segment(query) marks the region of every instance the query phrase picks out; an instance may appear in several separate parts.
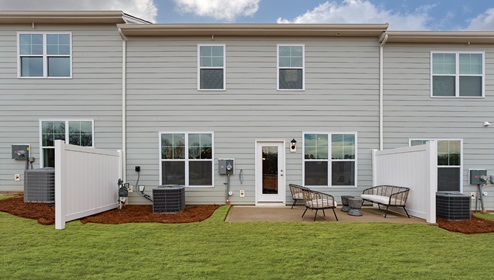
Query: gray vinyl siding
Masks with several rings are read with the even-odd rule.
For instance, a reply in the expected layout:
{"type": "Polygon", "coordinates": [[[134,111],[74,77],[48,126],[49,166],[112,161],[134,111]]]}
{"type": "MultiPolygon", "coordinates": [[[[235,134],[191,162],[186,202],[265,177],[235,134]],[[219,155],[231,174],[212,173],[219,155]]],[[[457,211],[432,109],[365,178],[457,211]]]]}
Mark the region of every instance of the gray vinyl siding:
{"type": "MultiPolygon", "coordinates": [[[[494,136],[493,127],[483,127],[483,121],[494,122],[492,110],[494,103],[494,47],[485,45],[399,45],[387,44],[384,49],[384,149],[406,146],[410,138],[440,138],[463,139],[463,192],[469,194],[477,188],[468,184],[468,169],[487,169],[489,174],[494,174],[494,136]],[[460,51],[485,52],[485,98],[430,98],[430,55],[431,51],[460,51]]],[[[493,195],[485,197],[486,204],[491,208],[494,203],[493,195]]]]}
{"type": "Polygon", "coordinates": [[[23,191],[23,175],[25,163],[11,159],[11,144],[31,144],[31,156],[36,158],[34,168],[40,167],[39,130],[39,119],[94,119],[94,147],[114,150],[121,149],[121,139],[122,51],[122,41],[115,26],[105,25],[72,26],[62,25],[36,25],[34,30],[30,24],[24,25],[2,25],[0,29],[0,59],[2,63],[0,70],[0,191],[23,191]],[[21,78],[17,78],[17,32],[72,32],[72,78],[21,78]],[[21,174],[22,181],[14,182],[14,174],[21,174]]]}
{"type": "MultiPolygon", "coordinates": [[[[159,184],[159,167],[160,161],[159,132],[214,132],[214,188],[189,187],[186,191],[186,204],[225,203],[225,178],[217,174],[217,158],[235,158],[235,175],[231,177],[232,204],[255,204],[255,141],[269,139],[286,141],[286,183],[302,183],[302,132],[358,132],[358,189],[332,188],[331,193],[335,195],[361,193],[361,186],[370,186],[372,181],[371,162],[371,149],[378,149],[379,61],[379,52],[377,38],[350,39],[346,38],[318,39],[297,38],[287,39],[257,38],[226,39],[216,37],[212,42],[210,38],[128,39],[127,46],[127,177],[131,184],[138,182],[134,166],[141,166],[139,185],[146,185],[149,191],[159,184]],[[197,44],[226,44],[226,91],[197,91],[197,44]],[[277,91],[277,44],[305,44],[305,91],[277,91]],[[298,141],[296,153],[289,153],[288,143],[293,137],[298,141]],[[240,198],[238,190],[245,190],[246,198],[240,198]],[[240,169],[243,174],[243,185],[239,179],[240,169]]],[[[130,203],[146,203],[133,193],[130,203]]],[[[287,188],[287,202],[291,201],[287,188]]]]}

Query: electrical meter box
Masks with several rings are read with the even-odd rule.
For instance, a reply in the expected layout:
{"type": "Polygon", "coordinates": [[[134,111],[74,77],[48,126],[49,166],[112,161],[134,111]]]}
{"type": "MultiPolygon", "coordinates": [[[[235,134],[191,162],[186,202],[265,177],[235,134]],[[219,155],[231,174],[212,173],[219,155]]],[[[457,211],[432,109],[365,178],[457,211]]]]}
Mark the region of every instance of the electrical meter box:
{"type": "Polygon", "coordinates": [[[221,175],[230,175],[234,174],[234,159],[218,159],[218,173],[221,175]]]}
{"type": "Polygon", "coordinates": [[[482,177],[485,176],[484,178],[487,178],[487,170],[483,169],[470,169],[470,175],[469,173],[470,183],[472,185],[477,185],[486,183],[486,181],[482,181],[482,177]]]}
{"type": "Polygon", "coordinates": [[[29,150],[30,146],[28,145],[12,145],[12,159],[19,160],[26,160],[29,156],[29,150]]]}

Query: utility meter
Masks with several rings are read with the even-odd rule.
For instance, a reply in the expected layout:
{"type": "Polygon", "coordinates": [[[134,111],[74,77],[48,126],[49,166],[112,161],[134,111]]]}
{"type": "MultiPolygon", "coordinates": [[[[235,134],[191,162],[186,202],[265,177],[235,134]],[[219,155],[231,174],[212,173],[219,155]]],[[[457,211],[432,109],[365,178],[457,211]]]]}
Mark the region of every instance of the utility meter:
{"type": "Polygon", "coordinates": [[[472,185],[476,185],[483,184],[487,183],[487,170],[485,169],[470,169],[470,184],[472,185]]]}
{"type": "Polygon", "coordinates": [[[234,159],[218,159],[218,173],[221,175],[230,175],[234,174],[234,159]]]}
{"type": "Polygon", "coordinates": [[[26,144],[27,145],[12,145],[12,159],[19,160],[25,160],[29,157],[30,153],[29,154],[30,146],[26,144]]]}

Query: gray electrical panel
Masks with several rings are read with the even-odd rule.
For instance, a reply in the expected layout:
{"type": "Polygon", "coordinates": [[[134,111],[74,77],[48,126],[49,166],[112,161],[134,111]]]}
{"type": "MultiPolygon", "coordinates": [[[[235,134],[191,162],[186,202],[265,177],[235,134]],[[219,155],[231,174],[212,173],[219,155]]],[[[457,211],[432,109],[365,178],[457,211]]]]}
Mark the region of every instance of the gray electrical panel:
{"type": "Polygon", "coordinates": [[[12,159],[19,160],[26,160],[29,156],[29,150],[30,146],[28,145],[12,145],[12,159]]]}
{"type": "Polygon", "coordinates": [[[233,175],[234,173],[234,159],[218,159],[218,173],[221,175],[233,175]]]}
{"type": "Polygon", "coordinates": [[[481,180],[484,179],[481,177],[486,176],[483,178],[487,178],[487,170],[483,169],[472,169],[468,170],[470,171],[470,184],[473,185],[477,185],[486,183],[486,179],[485,181],[481,180]]]}

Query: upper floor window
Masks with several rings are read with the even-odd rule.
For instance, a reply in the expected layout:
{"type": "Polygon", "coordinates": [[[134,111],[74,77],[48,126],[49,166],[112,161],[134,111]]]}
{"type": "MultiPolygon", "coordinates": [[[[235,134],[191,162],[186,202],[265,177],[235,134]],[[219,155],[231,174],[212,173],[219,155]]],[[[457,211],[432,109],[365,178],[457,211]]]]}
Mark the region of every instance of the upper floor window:
{"type": "Polygon", "coordinates": [[[80,146],[93,147],[94,137],[93,120],[72,120],[68,121],[62,120],[44,120],[40,122],[41,132],[41,161],[43,167],[55,167],[55,140],[64,140],[66,143],[80,146]]]}
{"type": "Polygon", "coordinates": [[[454,53],[442,52],[432,52],[432,97],[484,97],[484,57],[483,53],[464,53],[460,52],[454,53]]]}
{"type": "Polygon", "coordinates": [[[18,77],[39,77],[43,78],[50,77],[71,77],[71,33],[18,33],[18,77]]]}
{"type": "Polygon", "coordinates": [[[305,90],[304,80],[305,82],[304,64],[305,66],[304,49],[304,45],[278,45],[278,90],[294,89],[305,90]]]}
{"type": "Polygon", "coordinates": [[[356,186],[356,134],[352,133],[306,133],[304,136],[304,185],[311,186],[356,186]]]}
{"type": "Polygon", "coordinates": [[[199,65],[198,76],[198,90],[225,90],[225,45],[198,45],[199,58],[198,65],[199,65]]]}

